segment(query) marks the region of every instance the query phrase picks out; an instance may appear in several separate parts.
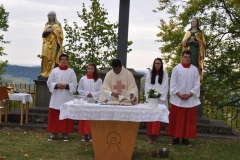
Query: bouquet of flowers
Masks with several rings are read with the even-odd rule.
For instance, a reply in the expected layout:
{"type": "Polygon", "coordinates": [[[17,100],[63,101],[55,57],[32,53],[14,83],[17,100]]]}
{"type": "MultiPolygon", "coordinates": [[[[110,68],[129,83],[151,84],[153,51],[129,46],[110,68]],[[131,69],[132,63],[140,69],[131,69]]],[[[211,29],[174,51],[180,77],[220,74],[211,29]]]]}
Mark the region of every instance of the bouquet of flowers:
{"type": "Polygon", "coordinates": [[[160,98],[161,94],[160,93],[157,89],[152,88],[148,89],[148,93],[147,91],[148,98],[160,98]]]}

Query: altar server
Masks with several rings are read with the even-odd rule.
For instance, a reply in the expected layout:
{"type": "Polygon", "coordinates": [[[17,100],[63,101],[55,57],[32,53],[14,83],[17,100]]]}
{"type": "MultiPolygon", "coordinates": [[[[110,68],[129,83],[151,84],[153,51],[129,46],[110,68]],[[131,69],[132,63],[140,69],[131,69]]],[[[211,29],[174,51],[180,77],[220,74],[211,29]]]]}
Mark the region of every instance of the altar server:
{"type": "MultiPolygon", "coordinates": [[[[87,67],[87,74],[81,78],[79,82],[78,89],[79,96],[83,97],[85,101],[87,101],[91,103],[98,102],[101,91],[102,83],[102,81],[99,77],[98,71],[95,64],[91,62],[90,62],[87,67]]],[[[78,133],[80,134],[84,134],[82,141],[91,141],[90,132],[91,134],[90,129],[89,121],[87,120],[79,120],[78,127],[78,133]]]]}
{"type": "Polygon", "coordinates": [[[48,78],[47,85],[51,94],[52,92],[49,106],[48,121],[48,131],[52,133],[48,140],[51,141],[55,140],[57,137],[58,133],[61,133],[63,141],[68,141],[68,133],[70,133],[74,131],[73,122],[73,120],[69,119],[59,120],[60,108],[59,108],[62,104],[71,100],[73,100],[73,93],[76,92],[77,81],[75,73],[72,69],[68,67],[68,56],[65,54],[61,54],[59,58],[60,64],[60,66],[52,70],[48,78]]]}
{"type": "Polygon", "coordinates": [[[191,60],[191,53],[188,49],[182,52],[182,63],[175,66],[172,72],[170,83],[170,99],[171,107],[169,119],[169,124],[167,128],[167,134],[173,136],[173,140],[169,143],[173,145],[175,144],[179,144],[179,138],[182,138],[182,144],[189,146],[191,145],[188,138],[192,138],[196,137],[196,106],[200,104],[199,95],[200,97],[200,78],[198,70],[195,66],[190,64],[191,60]]]}
{"type": "MultiPolygon", "coordinates": [[[[158,104],[164,104],[168,109],[168,100],[167,96],[168,92],[168,73],[164,70],[163,69],[163,64],[162,59],[158,58],[156,58],[153,62],[153,66],[151,71],[149,71],[146,77],[145,86],[145,91],[146,101],[148,101],[148,93],[147,95],[148,89],[153,88],[159,91],[161,95],[158,101],[158,104]]],[[[147,122],[147,127],[148,143],[157,143],[158,141],[158,136],[160,135],[160,131],[162,127],[162,122],[157,121],[155,122],[147,122]]]]}

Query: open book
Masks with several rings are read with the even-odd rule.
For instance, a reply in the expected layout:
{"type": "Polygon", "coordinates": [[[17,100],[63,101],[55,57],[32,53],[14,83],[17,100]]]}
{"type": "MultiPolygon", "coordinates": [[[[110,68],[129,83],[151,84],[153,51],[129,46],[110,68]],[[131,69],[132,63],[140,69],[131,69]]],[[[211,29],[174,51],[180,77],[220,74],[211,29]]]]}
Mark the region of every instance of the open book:
{"type": "Polygon", "coordinates": [[[121,95],[120,94],[118,99],[115,99],[117,98],[112,99],[107,102],[106,103],[106,104],[119,105],[125,105],[129,106],[133,105],[130,100],[130,99],[121,95]]]}

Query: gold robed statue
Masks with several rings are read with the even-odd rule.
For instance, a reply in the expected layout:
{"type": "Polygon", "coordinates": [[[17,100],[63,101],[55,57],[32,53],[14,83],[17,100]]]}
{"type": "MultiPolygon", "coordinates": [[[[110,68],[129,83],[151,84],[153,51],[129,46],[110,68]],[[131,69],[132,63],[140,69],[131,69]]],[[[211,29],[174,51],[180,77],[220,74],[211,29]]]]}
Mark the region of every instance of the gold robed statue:
{"type": "Polygon", "coordinates": [[[46,77],[48,77],[51,71],[60,64],[59,60],[59,56],[63,53],[63,33],[61,25],[57,20],[56,13],[53,11],[52,11],[48,13],[47,18],[48,16],[48,21],[45,26],[42,36],[43,40],[42,49],[42,53],[41,72],[41,76],[46,77]]]}
{"type": "Polygon", "coordinates": [[[202,82],[203,78],[203,70],[204,62],[203,62],[205,55],[206,42],[204,36],[203,32],[199,27],[199,20],[194,17],[191,22],[191,28],[186,32],[184,37],[182,41],[182,44],[183,50],[190,50],[191,52],[191,64],[197,67],[199,72],[200,78],[200,82],[202,82]]]}

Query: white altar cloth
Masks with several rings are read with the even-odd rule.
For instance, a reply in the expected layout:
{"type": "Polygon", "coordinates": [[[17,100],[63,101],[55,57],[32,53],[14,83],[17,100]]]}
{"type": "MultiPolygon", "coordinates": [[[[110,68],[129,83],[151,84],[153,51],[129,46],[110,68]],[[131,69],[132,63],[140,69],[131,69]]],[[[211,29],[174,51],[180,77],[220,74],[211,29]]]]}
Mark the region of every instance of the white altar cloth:
{"type": "Polygon", "coordinates": [[[147,105],[143,104],[139,104],[132,106],[127,106],[109,105],[105,105],[89,103],[85,103],[84,105],[76,104],[73,103],[73,101],[71,101],[64,103],[60,108],[60,120],[66,119],[81,120],[108,120],[123,121],[144,122],[148,122],[159,121],[167,123],[169,122],[168,118],[169,112],[165,105],[163,105],[159,104],[157,108],[152,108],[147,105]]]}
{"type": "Polygon", "coordinates": [[[20,101],[23,103],[21,104],[26,104],[26,102],[32,102],[32,98],[31,94],[23,93],[16,93],[12,94],[8,94],[9,96],[9,100],[13,100],[20,101]]]}

